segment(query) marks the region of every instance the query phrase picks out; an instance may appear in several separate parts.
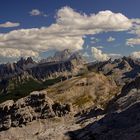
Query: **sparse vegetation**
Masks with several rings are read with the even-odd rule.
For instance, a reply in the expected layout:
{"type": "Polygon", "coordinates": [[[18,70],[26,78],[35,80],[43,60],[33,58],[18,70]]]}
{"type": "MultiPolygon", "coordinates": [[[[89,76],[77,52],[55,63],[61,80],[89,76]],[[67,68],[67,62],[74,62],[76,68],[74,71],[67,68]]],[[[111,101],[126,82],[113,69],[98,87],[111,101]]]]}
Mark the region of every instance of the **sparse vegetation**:
{"type": "Polygon", "coordinates": [[[79,107],[82,107],[86,104],[91,102],[92,101],[92,97],[89,95],[82,95],[82,96],[76,99],[74,103],[76,105],[79,107]]]}
{"type": "Polygon", "coordinates": [[[0,103],[1,103],[7,100],[16,100],[23,97],[27,96],[30,92],[37,90],[43,90],[43,89],[48,87],[49,86],[61,81],[62,77],[58,77],[58,78],[46,80],[45,82],[40,82],[35,80],[31,78],[25,81],[23,82],[25,83],[19,83],[18,85],[14,86],[14,81],[10,81],[8,93],[4,94],[1,94],[0,97],[0,103]]]}

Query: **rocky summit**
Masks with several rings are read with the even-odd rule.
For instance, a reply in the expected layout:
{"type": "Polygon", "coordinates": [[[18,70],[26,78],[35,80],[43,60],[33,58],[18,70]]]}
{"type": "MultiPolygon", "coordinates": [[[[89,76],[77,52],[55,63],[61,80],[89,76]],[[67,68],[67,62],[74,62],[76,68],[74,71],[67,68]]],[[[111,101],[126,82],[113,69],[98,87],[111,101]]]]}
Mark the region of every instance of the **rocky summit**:
{"type": "Polygon", "coordinates": [[[0,67],[0,91],[1,89],[0,98],[0,139],[13,140],[69,140],[136,140],[140,139],[140,94],[140,62],[138,59],[134,59],[130,57],[124,57],[112,60],[110,59],[103,62],[96,62],[87,63],[79,53],[73,53],[69,50],[65,50],[54,54],[54,57],[50,57],[39,62],[35,62],[32,58],[22,59],[15,63],[11,64],[2,64],[0,67]]]}

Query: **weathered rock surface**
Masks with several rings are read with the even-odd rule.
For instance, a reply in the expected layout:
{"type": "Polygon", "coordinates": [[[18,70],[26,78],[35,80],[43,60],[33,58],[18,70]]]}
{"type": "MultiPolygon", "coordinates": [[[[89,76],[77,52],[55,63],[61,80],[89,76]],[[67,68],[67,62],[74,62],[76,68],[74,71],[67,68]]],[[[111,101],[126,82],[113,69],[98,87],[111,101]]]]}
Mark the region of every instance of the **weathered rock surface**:
{"type": "MultiPolygon", "coordinates": [[[[137,77],[137,78],[124,86],[123,87],[120,94],[113,99],[113,100],[109,102],[107,109],[104,113],[105,116],[101,119],[95,121],[83,128],[69,133],[71,139],[82,140],[127,140],[136,140],[140,139],[140,113],[140,77],[137,77]]],[[[98,115],[103,115],[99,113],[98,115]]],[[[92,118],[94,116],[93,114],[92,118]]]]}
{"type": "Polygon", "coordinates": [[[98,72],[100,71],[101,72],[107,76],[109,76],[113,77],[115,81],[120,87],[121,84],[121,86],[128,82],[131,82],[129,81],[133,80],[139,75],[140,71],[140,60],[134,59],[130,57],[123,57],[118,59],[112,60],[111,59],[109,60],[104,62],[100,62],[90,63],[88,65],[88,69],[90,70],[94,70],[98,72]]]}
{"type": "Polygon", "coordinates": [[[10,128],[11,127],[15,127],[23,125],[21,124],[26,124],[33,121],[34,120],[41,119],[52,118],[56,116],[60,117],[65,115],[72,111],[72,106],[68,104],[55,103],[48,97],[46,92],[40,92],[34,91],[36,92],[32,92],[29,96],[20,99],[15,102],[11,100],[5,102],[0,105],[0,130],[5,130],[10,128]]]}
{"type": "Polygon", "coordinates": [[[119,110],[120,111],[124,110],[124,109],[128,108],[138,102],[140,102],[140,77],[136,77],[134,81],[133,79],[131,82],[125,84],[122,88],[121,92],[118,96],[108,103],[107,113],[108,112],[112,111],[111,112],[119,110]]]}
{"type": "Polygon", "coordinates": [[[98,121],[92,123],[86,126],[86,127],[73,132],[68,133],[71,137],[71,139],[80,140],[119,140],[138,140],[140,137],[140,132],[139,134],[140,126],[140,103],[136,103],[129,108],[119,113],[115,112],[107,115],[98,121]]]}

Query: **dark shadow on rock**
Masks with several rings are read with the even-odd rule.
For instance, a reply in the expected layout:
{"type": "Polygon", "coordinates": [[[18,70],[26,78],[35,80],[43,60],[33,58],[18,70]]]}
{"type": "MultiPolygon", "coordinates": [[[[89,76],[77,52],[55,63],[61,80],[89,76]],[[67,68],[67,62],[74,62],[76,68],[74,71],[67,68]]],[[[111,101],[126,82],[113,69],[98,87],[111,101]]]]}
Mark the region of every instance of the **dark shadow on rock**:
{"type": "Polygon", "coordinates": [[[109,102],[106,108],[106,111],[105,112],[113,111],[117,109],[114,103],[119,99],[122,97],[126,96],[132,89],[136,89],[139,90],[140,88],[140,77],[137,77],[136,79],[130,82],[125,84],[122,89],[120,94],[119,95],[115,97],[110,101],[109,102]]]}
{"type": "Polygon", "coordinates": [[[94,108],[89,111],[87,111],[81,114],[77,114],[77,116],[80,116],[78,121],[75,123],[80,123],[87,120],[87,119],[94,118],[95,116],[95,118],[100,115],[102,115],[106,112],[105,111],[99,108],[94,108]]]}
{"type": "Polygon", "coordinates": [[[140,103],[137,103],[131,106],[127,109],[119,113],[116,112],[108,114],[105,117],[98,121],[88,125],[84,128],[74,131],[68,132],[67,135],[73,140],[127,140],[136,140],[140,139],[140,132],[139,134],[140,126],[140,103]]]}

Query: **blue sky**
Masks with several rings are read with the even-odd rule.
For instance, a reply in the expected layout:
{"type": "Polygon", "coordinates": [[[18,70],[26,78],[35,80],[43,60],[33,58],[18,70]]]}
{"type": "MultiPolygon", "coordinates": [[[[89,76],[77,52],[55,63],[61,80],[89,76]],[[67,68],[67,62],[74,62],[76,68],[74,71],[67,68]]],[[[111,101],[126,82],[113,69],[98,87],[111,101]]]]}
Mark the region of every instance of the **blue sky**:
{"type": "Polygon", "coordinates": [[[43,57],[46,57],[54,52],[54,51],[69,48],[73,50],[80,50],[88,59],[93,60],[97,60],[102,61],[110,58],[111,57],[119,57],[124,55],[128,56],[129,55],[136,58],[140,58],[140,7],[139,9],[140,1],[138,0],[103,0],[47,0],[0,0],[0,56],[1,62],[17,60],[20,57],[31,55],[31,56],[39,59],[43,57]]]}

